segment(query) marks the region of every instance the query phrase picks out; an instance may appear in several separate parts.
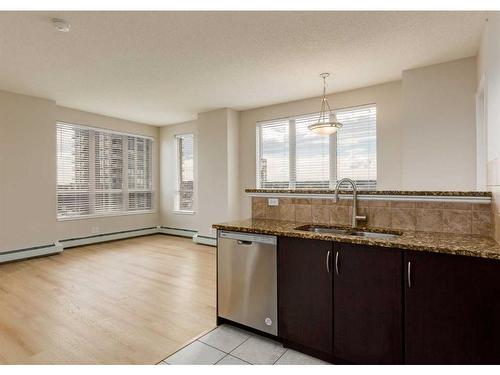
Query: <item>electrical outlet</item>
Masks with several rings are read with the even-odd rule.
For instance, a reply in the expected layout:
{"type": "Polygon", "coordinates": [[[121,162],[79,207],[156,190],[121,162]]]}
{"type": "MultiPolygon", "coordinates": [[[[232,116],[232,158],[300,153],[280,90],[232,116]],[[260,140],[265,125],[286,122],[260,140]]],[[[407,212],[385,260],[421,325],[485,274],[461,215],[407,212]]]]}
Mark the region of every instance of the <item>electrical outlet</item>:
{"type": "Polygon", "coordinates": [[[99,232],[99,227],[95,226],[91,228],[91,233],[94,234],[98,234],[99,232]]]}
{"type": "Polygon", "coordinates": [[[279,204],[279,199],[277,198],[268,198],[268,206],[278,206],[279,204]]]}

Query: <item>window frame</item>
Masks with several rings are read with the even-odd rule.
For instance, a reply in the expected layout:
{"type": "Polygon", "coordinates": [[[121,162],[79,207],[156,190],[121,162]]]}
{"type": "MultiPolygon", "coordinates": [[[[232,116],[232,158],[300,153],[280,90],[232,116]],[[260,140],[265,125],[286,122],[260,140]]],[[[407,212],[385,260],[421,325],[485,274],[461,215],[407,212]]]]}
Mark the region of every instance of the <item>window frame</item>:
{"type": "Polygon", "coordinates": [[[196,213],[195,208],[195,175],[194,171],[195,165],[194,166],[195,154],[195,134],[192,132],[174,134],[175,150],[175,178],[174,201],[174,205],[173,212],[177,214],[191,215],[196,213]],[[191,137],[192,141],[193,153],[193,178],[192,201],[191,210],[183,209],[180,206],[181,201],[180,197],[183,190],[181,192],[181,174],[182,166],[181,151],[179,141],[186,137],[191,137]]]}
{"type": "MultiPolygon", "coordinates": [[[[88,193],[90,214],[70,216],[59,216],[59,185],[58,181],[59,175],[58,155],[56,153],[56,193],[55,212],[57,221],[63,221],[82,220],[96,218],[124,216],[157,213],[156,196],[154,186],[155,177],[154,170],[155,141],[154,137],[138,134],[122,132],[109,129],[85,125],[73,122],[61,121],[56,121],[56,133],[59,125],[68,126],[75,128],[88,130],[91,132],[89,136],[89,153],[88,157],[89,173],[89,184],[88,193]],[[151,140],[151,189],[146,191],[151,193],[151,208],[140,210],[125,210],[129,204],[128,165],[128,137],[142,138],[151,140]],[[96,164],[95,145],[95,132],[113,134],[123,136],[122,145],[122,185],[121,189],[96,189],[95,162],[96,164]],[[122,197],[122,210],[113,212],[99,213],[95,213],[96,203],[96,193],[121,193],[122,197]]],[[[56,138],[56,147],[58,147],[57,140],[56,138]]],[[[67,194],[71,194],[70,190],[67,194]]]]}
{"type": "MultiPolygon", "coordinates": [[[[306,187],[301,187],[297,188],[297,182],[296,163],[297,159],[296,146],[296,120],[302,118],[319,114],[319,112],[310,113],[279,118],[258,121],[256,124],[256,185],[258,189],[273,189],[296,190],[304,189],[325,190],[334,189],[338,180],[338,158],[337,133],[329,135],[329,166],[330,178],[328,182],[328,188],[306,187]],[[262,157],[262,133],[259,127],[264,124],[279,121],[288,121],[288,148],[289,176],[288,187],[278,187],[274,186],[262,187],[260,164],[262,157]]],[[[375,107],[376,114],[375,121],[375,131],[377,135],[377,116],[378,112],[376,103],[366,103],[366,104],[337,108],[332,111],[336,113],[349,110],[361,109],[364,108],[375,107]]],[[[368,189],[361,186],[362,190],[376,191],[378,182],[378,168],[374,186],[368,189]]],[[[375,161],[377,162],[378,152],[376,152],[375,161]]],[[[376,139],[376,148],[377,146],[377,137],[376,139]]],[[[273,184],[271,181],[269,185],[273,184]]]]}

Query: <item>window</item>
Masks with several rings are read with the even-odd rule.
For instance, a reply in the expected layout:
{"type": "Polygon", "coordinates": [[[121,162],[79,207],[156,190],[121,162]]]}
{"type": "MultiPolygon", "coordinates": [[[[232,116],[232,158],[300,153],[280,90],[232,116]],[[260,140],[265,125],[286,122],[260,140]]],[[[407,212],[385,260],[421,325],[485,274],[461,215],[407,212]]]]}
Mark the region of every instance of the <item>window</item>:
{"type": "Polygon", "coordinates": [[[194,180],[194,141],[193,134],[175,135],[176,149],[177,179],[177,183],[175,205],[176,210],[180,211],[193,212],[194,180]]]}
{"type": "Polygon", "coordinates": [[[152,174],[152,152],[153,142],[151,138],[131,135],[65,123],[57,123],[57,214],[59,219],[127,213],[133,211],[148,211],[153,209],[152,174]]]}
{"type": "Polygon", "coordinates": [[[338,119],[344,126],[335,135],[324,136],[311,132],[307,127],[318,120],[319,114],[314,114],[261,122],[257,123],[257,187],[262,188],[313,188],[322,189],[333,188],[338,180],[348,177],[356,181],[362,189],[376,189],[377,172],[376,167],[376,105],[367,105],[358,107],[348,108],[335,111],[338,119]]]}

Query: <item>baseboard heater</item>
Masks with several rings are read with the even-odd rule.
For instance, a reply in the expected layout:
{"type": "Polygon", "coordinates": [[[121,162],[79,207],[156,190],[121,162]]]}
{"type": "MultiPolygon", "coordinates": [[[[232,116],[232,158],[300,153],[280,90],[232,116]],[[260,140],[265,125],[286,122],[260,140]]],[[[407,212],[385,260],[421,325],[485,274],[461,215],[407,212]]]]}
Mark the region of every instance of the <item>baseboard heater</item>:
{"type": "Polygon", "coordinates": [[[58,242],[55,243],[44,245],[3,252],[0,253],[0,263],[10,262],[12,261],[30,258],[49,255],[59,253],[63,251],[62,245],[58,242]]]}
{"type": "Polygon", "coordinates": [[[159,228],[159,233],[170,235],[185,237],[189,238],[193,238],[194,236],[197,232],[194,230],[182,229],[178,228],[166,227],[162,226],[160,227],[159,228]]]}
{"type": "Polygon", "coordinates": [[[63,248],[68,248],[72,247],[92,244],[96,243],[109,241],[141,236],[153,234],[158,233],[159,229],[158,227],[150,227],[144,228],[110,233],[104,234],[95,235],[84,237],[74,238],[62,240],[60,242],[63,248]]]}
{"type": "Polygon", "coordinates": [[[202,236],[197,233],[197,231],[177,228],[167,227],[159,227],[159,232],[165,234],[185,237],[192,238],[194,243],[212,246],[216,246],[217,242],[215,238],[206,236],[202,236]]]}
{"type": "Polygon", "coordinates": [[[217,242],[215,238],[198,235],[196,231],[176,228],[164,227],[150,227],[144,228],[82,237],[61,240],[53,244],[39,246],[3,252],[0,252],[0,263],[59,253],[68,248],[104,242],[160,233],[168,235],[173,235],[192,238],[195,243],[212,246],[216,246],[217,242]]]}
{"type": "Polygon", "coordinates": [[[198,235],[200,234],[195,234],[193,237],[193,241],[196,243],[211,246],[217,246],[217,242],[216,238],[206,236],[198,235]]]}

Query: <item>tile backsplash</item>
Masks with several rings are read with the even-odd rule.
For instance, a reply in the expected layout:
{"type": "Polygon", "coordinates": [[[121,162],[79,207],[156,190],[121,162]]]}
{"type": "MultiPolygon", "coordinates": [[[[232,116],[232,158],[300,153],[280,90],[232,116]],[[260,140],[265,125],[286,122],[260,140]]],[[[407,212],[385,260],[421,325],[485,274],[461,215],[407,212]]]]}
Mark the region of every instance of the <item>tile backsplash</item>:
{"type": "MultiPolygon", "coordinates": [[[[493,217],[491,204],[485,204],[433,202],[422,202],[371,200],[358,200],[358,215],[365,215],[368,220],[359,222],[359,225],[398,230],[410,230],[464,234],[474,234],[486,236],[492,236],[493,227],[492,223],[493,217]]],[[[257,197],[252,197],[252,217],[259,219],[271,219],[289,221],[299,224],[304,223],[311,223],[337,225],[349,225],[352,211],[352,200],[342,200],[335,202],[331,199],[279,198],[279,206],[268,206],[267,198],[257,197]]]]}

